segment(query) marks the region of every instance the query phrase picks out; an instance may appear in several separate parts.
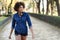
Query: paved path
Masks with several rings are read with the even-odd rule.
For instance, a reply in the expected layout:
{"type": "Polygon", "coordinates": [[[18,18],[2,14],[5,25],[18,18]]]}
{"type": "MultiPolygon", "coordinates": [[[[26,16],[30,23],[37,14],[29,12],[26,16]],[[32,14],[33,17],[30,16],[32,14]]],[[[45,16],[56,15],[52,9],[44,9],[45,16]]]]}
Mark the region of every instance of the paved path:
{"type": "MultiPolygon", "coordinates": [[[[35,39],[33,40],[60,40],[60,29],[55,26],[53,26],[47,23],[37,19],[33,17],[31,17],[33,25],[33,27],[35,35],[35,39]]],[[[11,22],[9,22],[2,30],[0,33],[0,40],[10,40],[8,38],[11,27],[11,22]]],[[[28,34],[27,40],[31,40],[31,32],[29,30],[29,36],[28,34]]],[[[14,32],[13,31],[12,38],[11,40],[15,40],[14,32]]]]}

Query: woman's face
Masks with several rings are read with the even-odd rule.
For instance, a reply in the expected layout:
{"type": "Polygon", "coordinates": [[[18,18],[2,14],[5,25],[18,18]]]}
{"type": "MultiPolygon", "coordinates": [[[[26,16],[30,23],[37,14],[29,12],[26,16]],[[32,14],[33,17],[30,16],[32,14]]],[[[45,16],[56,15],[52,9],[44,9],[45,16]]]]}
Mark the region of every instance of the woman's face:
{"type": "Polygon", "coordinates": [[[18,12],[23,12],[24,9],[22,5],[21,5],[18,10],[18,12]]]}

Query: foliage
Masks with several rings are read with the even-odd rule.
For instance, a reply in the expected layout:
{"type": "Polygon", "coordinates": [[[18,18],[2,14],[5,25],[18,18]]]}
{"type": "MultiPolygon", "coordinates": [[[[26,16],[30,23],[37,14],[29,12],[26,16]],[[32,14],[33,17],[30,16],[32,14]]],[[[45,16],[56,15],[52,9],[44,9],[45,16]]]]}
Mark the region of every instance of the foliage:
{"type": "Polygon", "coordinates": [[[60,16],[50,16],[37,14],[29,13],[30,15],[39,19],[49,23],[57,26],[60,26],[60,16]]]}

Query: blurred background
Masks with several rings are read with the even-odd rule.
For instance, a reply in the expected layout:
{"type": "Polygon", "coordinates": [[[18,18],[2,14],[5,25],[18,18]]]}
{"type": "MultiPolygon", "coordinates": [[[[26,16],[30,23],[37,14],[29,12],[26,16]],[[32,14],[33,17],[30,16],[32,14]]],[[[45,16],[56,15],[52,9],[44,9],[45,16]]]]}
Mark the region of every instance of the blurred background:
{"type": "Polygon", "coordinates": [[[19,1],[23,1],[25,3],[26,9],[25,11],[34,13],[41,14],[45,15],[56,16],[60,15],[59,13],[60,7],[60,3],[59,5],[60,1],[58,0],[0,0],[0,15],[5,15],[6,13],[6,15],[11,13],[9,12],[14,12],[14,9],[13,8],[16,2],[19,1]]]}
{"type": "MultiPolygon", "coordinates": [[[[35,34],[35,39],[33,40],[60,40],[59,36],[60,38],[60,0],[0,0],[0,40],[9,40],[8,38],[11,26],[12,17],[14,13],[15,13],[14,8],[15,3],[19,1],[20,2],[24,2],[26,7],[24,10],[24,11],[29,13],[32,21],[33,27],[35,34]]],[[[27,40],[31,40],[31,34],[29,30],[29,34],[27,40]]],[[[12,39],[11,40],[15,40],[14,34],[13,32],[12,39]]]]}

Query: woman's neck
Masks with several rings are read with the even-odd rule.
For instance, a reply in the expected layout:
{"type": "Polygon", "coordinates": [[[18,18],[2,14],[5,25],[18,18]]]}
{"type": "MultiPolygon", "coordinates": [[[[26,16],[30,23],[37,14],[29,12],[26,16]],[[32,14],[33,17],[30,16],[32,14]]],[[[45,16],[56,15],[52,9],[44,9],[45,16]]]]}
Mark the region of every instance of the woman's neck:
{"type": "Polygon", "coordinates": [[[18,12],[18,15],[21,16],[24,14],[22,12],[18,12]]]}

